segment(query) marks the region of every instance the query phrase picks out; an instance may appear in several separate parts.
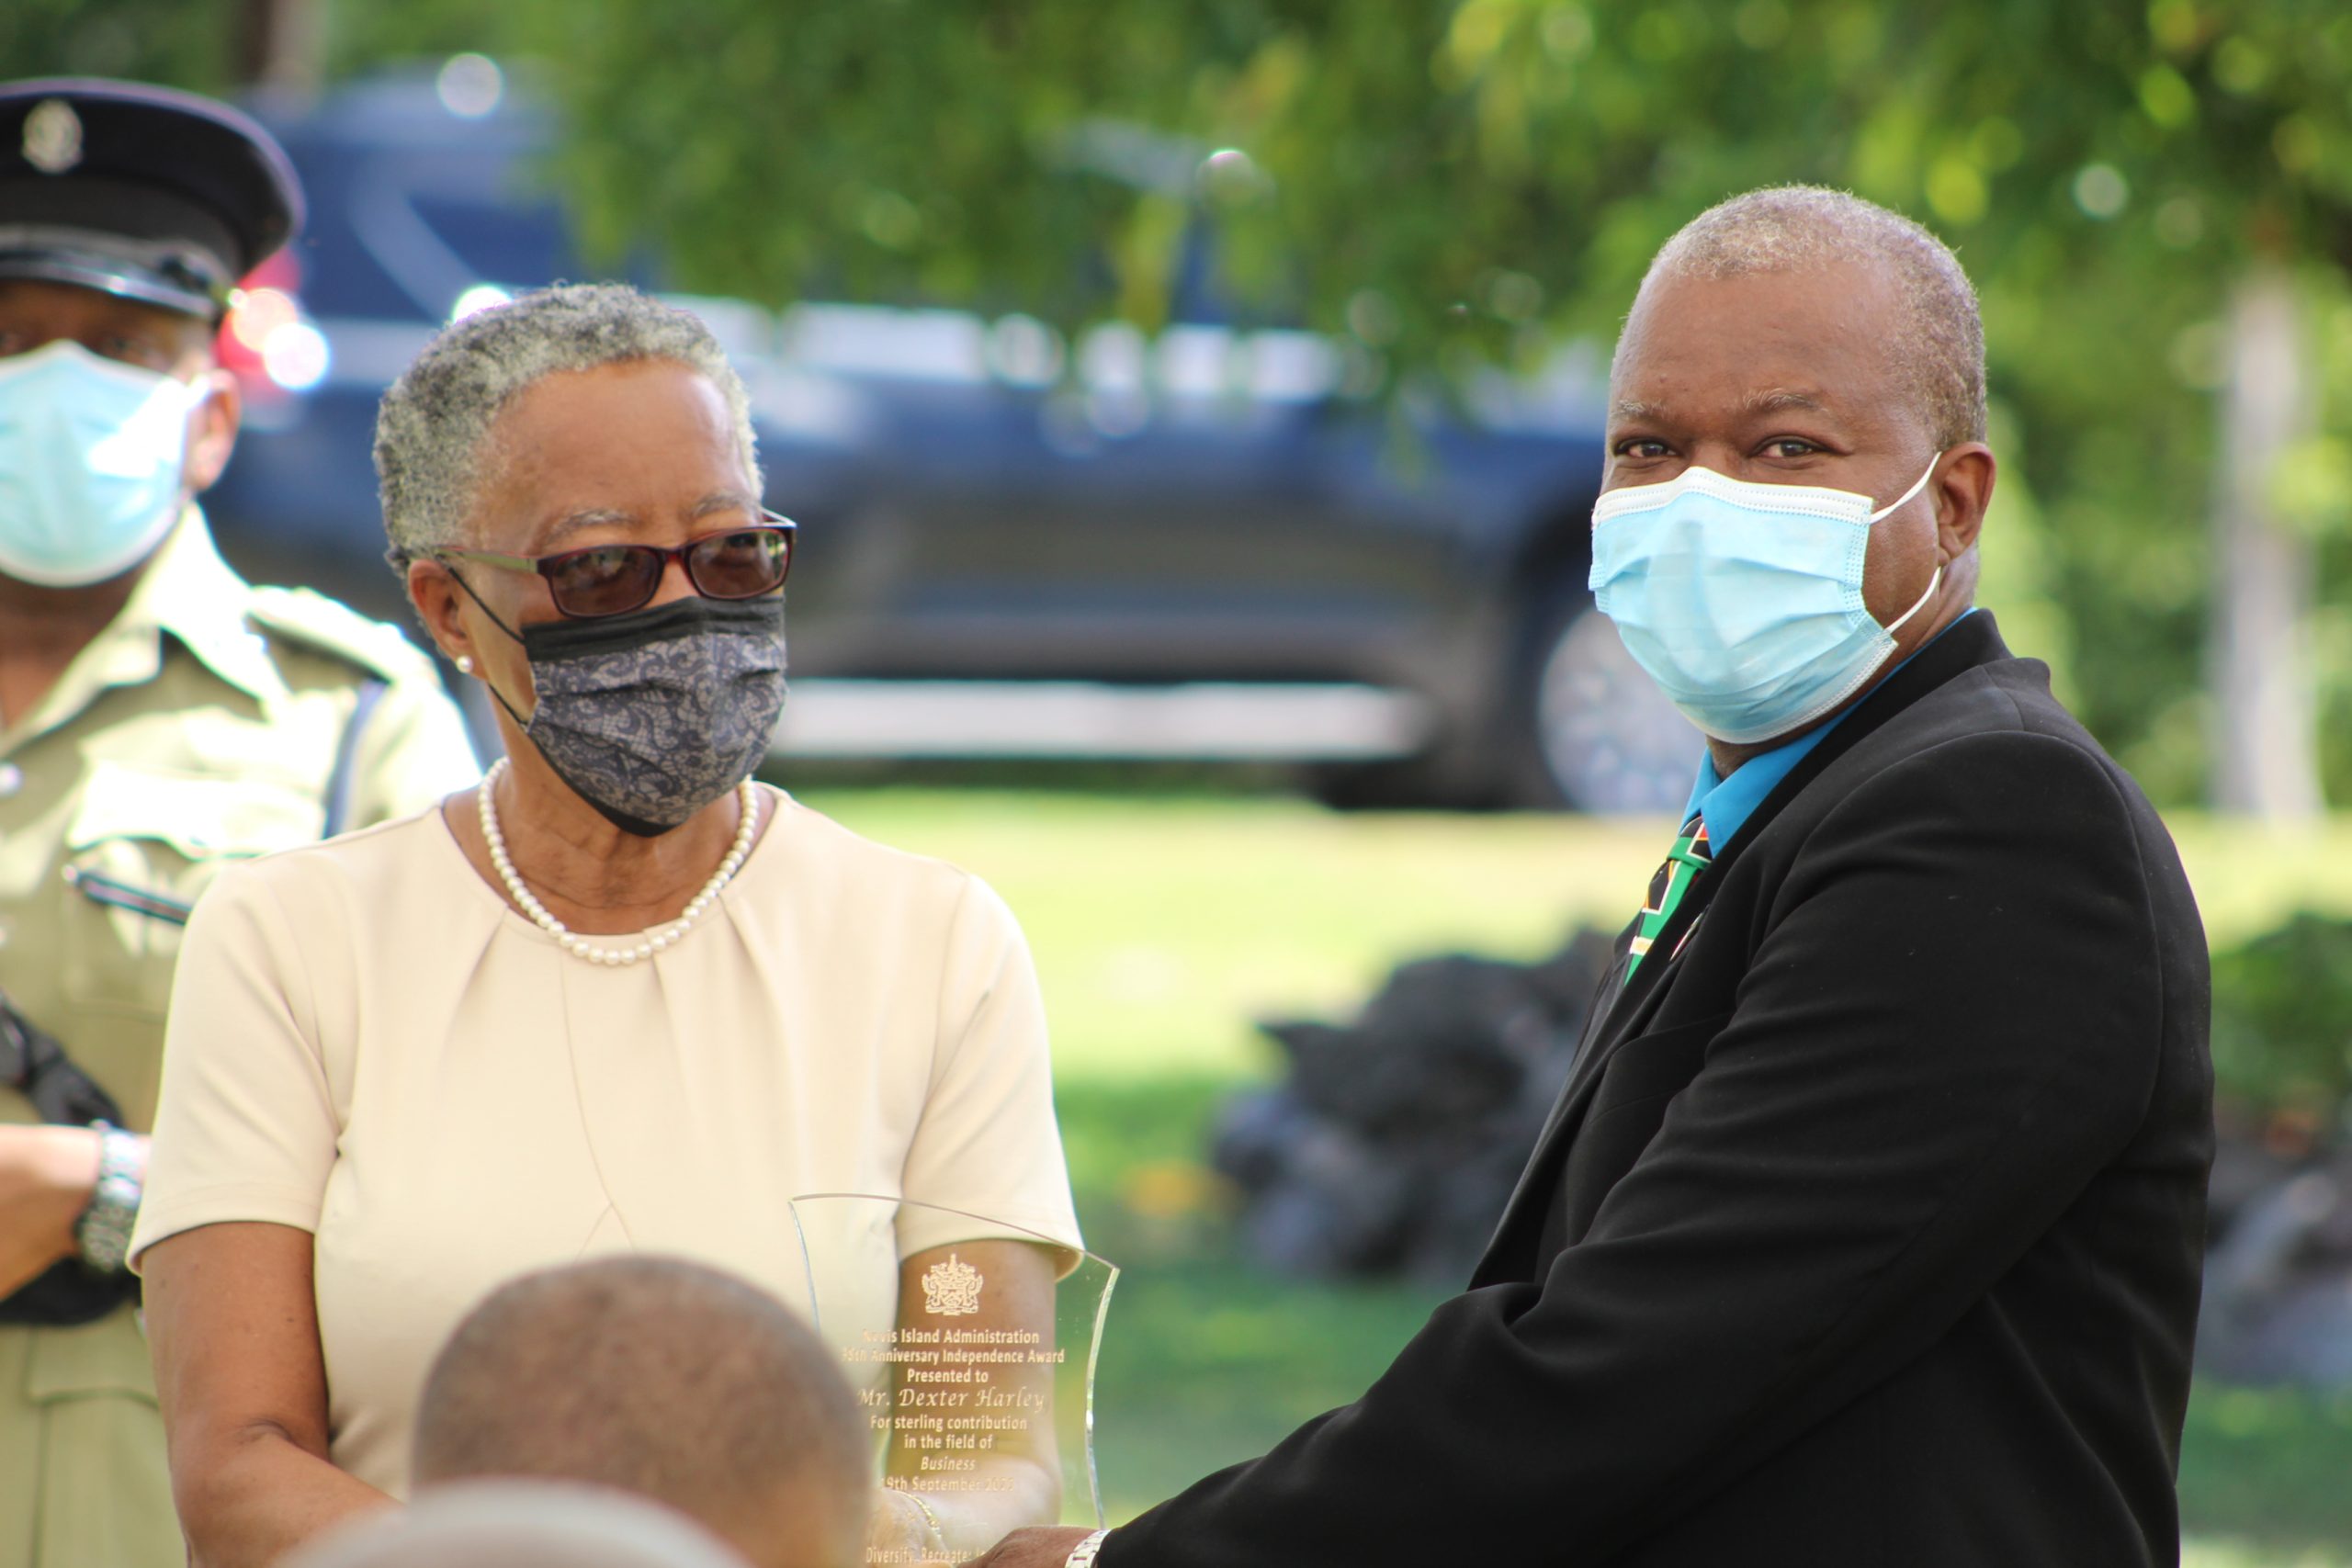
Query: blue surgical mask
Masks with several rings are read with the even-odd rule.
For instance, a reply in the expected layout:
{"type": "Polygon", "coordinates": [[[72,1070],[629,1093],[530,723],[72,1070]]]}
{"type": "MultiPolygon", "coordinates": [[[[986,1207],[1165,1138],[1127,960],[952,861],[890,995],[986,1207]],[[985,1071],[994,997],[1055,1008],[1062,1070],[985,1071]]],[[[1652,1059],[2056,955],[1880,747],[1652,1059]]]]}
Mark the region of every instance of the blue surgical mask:
{"type": "Polygon", "coordinates": [[[206,387],[100,357],[71,341],[57,341],[25,354],[0,359],[0,573],[45,587],[85,586],[116,577],[146,558],[169,531],[183,507],[183,472],[189,415],[208,393],[206,387]]]}
{"type": "Polygon", "coordinates": [[[1881,626],[1863,603],[1863,572],[1871,526],[1917,496],[1935,468],[1933,463],[1898,500],[1874,512],[1871,497],[1827,488],[1746,482],[1693,466],[1667,483],[1607,491],[1595,505],[1590,589],[1634,659],[1692,724],[1716,740],[1747,744],[1791,733],[1836,710],[1862,686],[1895,648],[1894,634],[1930,601],[1940,581],[1940,565],[1918,601],[1891,626],[1881,626]]]}

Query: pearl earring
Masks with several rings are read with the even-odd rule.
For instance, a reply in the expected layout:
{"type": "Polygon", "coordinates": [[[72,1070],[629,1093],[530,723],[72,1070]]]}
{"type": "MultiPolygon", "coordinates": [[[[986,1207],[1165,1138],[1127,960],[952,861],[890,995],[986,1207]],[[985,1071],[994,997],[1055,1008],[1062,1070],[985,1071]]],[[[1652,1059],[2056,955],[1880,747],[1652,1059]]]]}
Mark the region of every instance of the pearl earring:
{"type": "Polygon", "coordinates": [[[459,673],[466,675],[472,675],[474,669],[474,664],[470,655],[458,655],[455,661],[456,667],[459,673]]]}

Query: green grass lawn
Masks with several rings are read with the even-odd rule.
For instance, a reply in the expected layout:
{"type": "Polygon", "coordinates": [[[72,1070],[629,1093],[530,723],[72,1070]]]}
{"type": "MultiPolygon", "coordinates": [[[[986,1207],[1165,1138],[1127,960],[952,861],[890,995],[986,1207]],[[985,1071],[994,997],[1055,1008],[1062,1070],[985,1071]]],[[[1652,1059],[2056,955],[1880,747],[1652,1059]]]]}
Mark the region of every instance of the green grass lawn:
{"type": "MultiPolygon", "coordinates": [[[[1532,957],[1582,921],[1620,924],[1668,841],[1668,825],[1537,818],[1339,815],[1281,798],[880,789],[810,793],[808,803],[890,844],[944,856],[982,874],[1006,897],[1027,928],[1055,1024],[1057,1088],[1074,1181],[1091,1245],[1124,1267],[1098,1375],[1101,1466],[1108,1506],[1123,1517],[1219,1466],[1259,1453],[1302,1420],[1360,1393],[1444,1293],[1432,1286],[1317,1287],[1272,1279],[1237,1259],[1225,1219],[1226,1196],[1200,1163],[1210,1122],[1222,1097],[1275,1066],[1250,1023],[1261,1015],[1343,1012],[1400,957],[1453,947],[1532,957]]],[[[2192,1404],[2180,1485],[2192,1568],[2352,1568],[2352,1400],[2208,1388],[2192,1404]]],[[[2291,835],[2188,818],[2175,827],[2215,941],[2230,943],[2267,928],[2296,906],[2352,911],[2351,860],[2352,820],[2291,835]]]]}
{"type": "Polygon", "coordinates": [[[883,790],[808,797],[855,829],[897,846],[943,856],[984,876],[1008,899],[1026,928],[1053,1016],[1058,1069],[1068,1080],[1187,1072],[1241,1077],[1269,1069],[1250,1020],[1267,1012],[1345,1009],[1403,953],[1456,944],[1532,957],[1583,919],[1622,923],[1626,897],[1638,897],[1661,852],[1653,825],[1585,823],[1544,818],[1339,815],[1285,798],[1148,797],[883,790]]]}

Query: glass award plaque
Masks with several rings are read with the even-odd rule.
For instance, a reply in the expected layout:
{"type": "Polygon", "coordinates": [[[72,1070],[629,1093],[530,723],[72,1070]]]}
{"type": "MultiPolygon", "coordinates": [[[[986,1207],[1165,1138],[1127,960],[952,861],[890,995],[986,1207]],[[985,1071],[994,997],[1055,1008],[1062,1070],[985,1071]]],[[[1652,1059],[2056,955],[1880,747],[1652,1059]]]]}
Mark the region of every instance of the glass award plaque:
{"type": "Polygon", "coordinates": [[[869,1547],[868,1564],[951,1562],[980,1554],[1012,1529],[1062,1523],[1099,1527],[1102,1518],[1092,1443],[1094,1372],[1101,1329],[1118,1271],[1112,1264],[1021,1225],[947,1208],[873,1195],[822,1194],[795,1198],[789,1205],[805,1264],[809,1321],[836,1357],[865,1417],[881,1488],[912,1495],[926,1546],[869,1547]]]}

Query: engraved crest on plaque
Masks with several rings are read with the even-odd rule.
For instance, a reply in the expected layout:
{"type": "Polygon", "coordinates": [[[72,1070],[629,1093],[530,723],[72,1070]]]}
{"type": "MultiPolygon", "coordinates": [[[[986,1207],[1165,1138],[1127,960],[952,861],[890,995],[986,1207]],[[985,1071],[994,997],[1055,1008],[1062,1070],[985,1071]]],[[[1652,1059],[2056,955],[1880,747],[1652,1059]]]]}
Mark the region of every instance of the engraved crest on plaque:
{"type": "Polygon", "coordinates": [[[961,1261],[952,1251],[948,1260],[933,1265],[922,1279],[927,1314],[938,1316],[969,1315],[978,1313],[984,1276],[975,1268],[961,1261]]]}
{"type": "Polygon", "coordinates": [[[22,156],[34,167],[46,175],[62,175],[79,164],[83,156],[83,127],[71,104],[61,98],[44,99],[28,113],[23,124],[22,156]]]}

